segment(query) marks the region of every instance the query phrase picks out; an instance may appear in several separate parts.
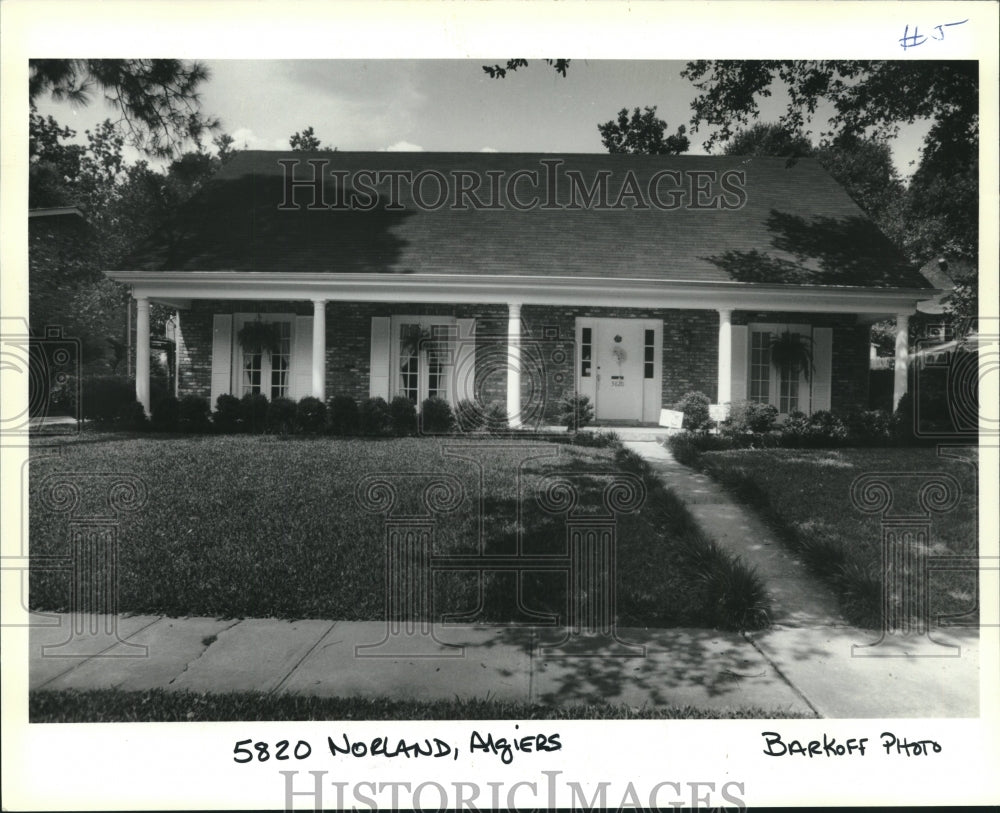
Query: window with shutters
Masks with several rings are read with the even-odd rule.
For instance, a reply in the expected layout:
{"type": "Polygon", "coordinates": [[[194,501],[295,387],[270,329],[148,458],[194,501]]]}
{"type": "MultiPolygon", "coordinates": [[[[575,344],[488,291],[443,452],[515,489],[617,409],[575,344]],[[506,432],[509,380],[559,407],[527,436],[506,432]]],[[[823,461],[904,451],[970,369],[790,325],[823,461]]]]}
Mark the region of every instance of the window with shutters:
{"type": "Polygon", "coordinates": [[[395,356],[394,366],[396,373],[393,378],[391,396],[402,395],[418,406],[429,397],[449,399],[450,380],[454,365],[453,358],[457,336],[457,327],[453,317],[393,317],[392,328],[392,346],[395,356]]]}
{"type": "Polygon", "coordinates": [[[803,370],[795,371],[777,364],[771,357],[770,346],[771,338],[786,332],[802,337],[808,342],[811,335],[811,328],[806,325],[772,324],[750,325],[750,340],[747,396],[749,401],[764,404],[772,404],[782,416],[795,411],[809,411],[809,381],[807,372],[803,370]]]}
{"type": "MultiPolygon", "coordinates": [[[[260,319],[276,326],[277,346],[270,348],[243,348],[236,340],[235,349],[239,379],[235,389],[238,396],[252,393],[265,395],[269,400],[288,397],[290,393],[290,381],[293,316],[286,314],[261,314],[260,319]]],[[[234,336],[238,337],[240,329],[247,323],[259,319],[257,314],[236,314],[234,336]]]]}

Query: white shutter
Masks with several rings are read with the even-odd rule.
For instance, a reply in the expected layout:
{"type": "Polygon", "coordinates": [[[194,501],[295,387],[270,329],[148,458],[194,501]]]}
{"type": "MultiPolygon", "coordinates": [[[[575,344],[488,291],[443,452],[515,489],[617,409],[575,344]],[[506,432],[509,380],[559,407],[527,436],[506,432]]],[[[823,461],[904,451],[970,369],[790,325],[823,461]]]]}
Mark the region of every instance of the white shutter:
{"type": "Polygon", "coordinates": [[[372,317],[371,330],[370,377],[370,397],[378,397],[389,399],[390,347],[391,321],[389,317],[372,317]]]}
{"type": "Polygon", "coordinates": [[[451,387],[453,405],[464,399],[475,400],[475,384],[476,372],[475,365],[476,319],[457,319],[457,341],[455,353],[451,387]]]}
{"type": "Polygon", "coordinates": [[[746,400],[747,396],[747,377],[749,365],[748,352],[749,343],[748,338],[749,330],[747,326],[739,325],[731,325],[731,345],[732,349],[731,362],[731,402],[746,400]]]}
{"type": "Polygon", "coordinates": [[[290,397],[295,401],[312,394],[312,340],[313,316],[295,316],[290,360],[291,370],[290,397]]]}
{"type": "Polygon", "coordinates": [[[811,412],[831,409],[832,365],[832,328],[826,327],[817,327],[813,329],[812,342],[813,369],[811,373],[811,412]]]}
{"type": "Polygon", "coordinates": [[[213,319],[211,378],[211,405],[214,410],[218,396],[222,394],[229,394],[232,390],[232,374],[233,318],[231,314],[215,314],[213,319]]]}

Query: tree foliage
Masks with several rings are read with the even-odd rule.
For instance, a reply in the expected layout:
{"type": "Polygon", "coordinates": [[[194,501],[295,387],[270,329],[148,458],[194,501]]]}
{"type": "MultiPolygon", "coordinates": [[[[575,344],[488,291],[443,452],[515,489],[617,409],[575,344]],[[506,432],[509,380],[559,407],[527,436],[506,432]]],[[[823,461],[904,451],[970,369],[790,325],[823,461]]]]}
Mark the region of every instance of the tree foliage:
{"type": "Polygon", "coordinates": [[[679,126],[676,133],[669,136],[665,135],[668,125],[666,121],[656,117],[656,106],[647,106],[642,111],[636,106],[630,117],[627,108],[621,108],[616,119],[598,125],[603,145],[609,153],[646,154],[663,154],[676,155],[687,151],[690,144],[684,125],[679,126]]]}
{"type": "Polygon", "coordinates": [[[167,157],[177,154],[186,141],[193,140],[196,144],[220,126],[218,120],[202,114],[199,88],[209,77],[208,69],[201,62],[187,62],[175,59],[36,59],[29,62],[29,95],[32,103],[47,92],[56,101],[66,100],[76,104],[88,104],[95,90],[122,113],[116,125],[126,134],[130,144],[152,156],[167,157]]]}
{"type": "MultiPolygon", "coordinates": [[[[925,120],[930,122],[918,167],[893,210],[887,199],[895,196],[896,182],[884,173],[863,177],[881,147],[867,146],[868,154],[841,150],[840,157],[850,156],[853,167],[830,164],[831,173],[853,176],[856,188],[867,187],[864,196],[883,229],[901,243],[912,262],[921,264],[937,256],[959,260],[962,267],[976,269],[978,257],[978,202],[979,92],[977,61],[835,61],[700,61],[688,63],[682,75],[691,80],[700,93],[692,103],[694,131],[705,124],[717,128],[705,145],[727,142],[759,115],[759,101],[772,95],[774,87],[783,87],[788,95],[787,108],[779,123],[788,132],[800,132],[824,102],[834,109],[822,138],[833,146],[882,143],[898,134],[899,126],[925,120]]],[[[976,276],[974,271],[958,279],[960,292],[952,301],[953,312],[960,317],[976,316],[976,276]]]]}
{"type": "Polygon", "coordinates": [[[336,147],[325,146],[321,143],[320,139],[315,136],[314,129],[311,125],[299,132],[293,133],[289,140],[290,147],[293,151],[306,152],[331,151],[336,151],[336,147]]]}
{"type": "MultiPolygon", "coordinates": [[[[508,72],[515,72],[519,69],[528,66],[529,62],[527,59],[508,59],[504,67],[498,64],[482,66],[483,71],[493,79],[503,79],[507,77],[508,72]]],[[[571,59],[547,59],[543,60],[558,73],[565,78],[571,59]]]]}

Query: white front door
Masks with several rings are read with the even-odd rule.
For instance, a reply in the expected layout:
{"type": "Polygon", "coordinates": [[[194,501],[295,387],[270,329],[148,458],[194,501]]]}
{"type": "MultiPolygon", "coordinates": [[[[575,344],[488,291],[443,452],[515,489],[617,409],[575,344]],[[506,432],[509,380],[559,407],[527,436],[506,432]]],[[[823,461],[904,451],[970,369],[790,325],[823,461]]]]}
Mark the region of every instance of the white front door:
{"type": "Polygon", "coordinates": [[[644,333],[643,322],[636,320],[595,320],[595,345],[594,349],[596,382],[595,417],[601,420],[628,420],[641,421],[643,416],[644,333]]]}

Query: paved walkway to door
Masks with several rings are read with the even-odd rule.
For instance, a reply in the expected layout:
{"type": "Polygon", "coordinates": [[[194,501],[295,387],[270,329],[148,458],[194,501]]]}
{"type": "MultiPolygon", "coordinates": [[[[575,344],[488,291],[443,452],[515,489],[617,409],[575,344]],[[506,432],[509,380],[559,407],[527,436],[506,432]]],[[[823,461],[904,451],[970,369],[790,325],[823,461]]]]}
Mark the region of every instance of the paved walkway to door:
{"type": "Polygon", "coordinates": [[[839,611],[836,598],[751,510],[736,503],[709,477],[678,463],[660,441],[628,438],[624,444],[650,462],[660,479],[684,502],[705,533],[718,544],[756,569],[771,597],[771,628],[745,636],[796,689],[816,712],[825,717],[894,716],[893,709],[924,709],[927,716],[940,716],[945,708],[960,717],[979,707],[978,635],[975,630],[936,630],[924,637],[881,636],[879,631],[859,629],[848,624],[839,611]]]}

